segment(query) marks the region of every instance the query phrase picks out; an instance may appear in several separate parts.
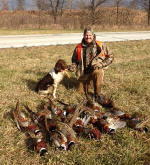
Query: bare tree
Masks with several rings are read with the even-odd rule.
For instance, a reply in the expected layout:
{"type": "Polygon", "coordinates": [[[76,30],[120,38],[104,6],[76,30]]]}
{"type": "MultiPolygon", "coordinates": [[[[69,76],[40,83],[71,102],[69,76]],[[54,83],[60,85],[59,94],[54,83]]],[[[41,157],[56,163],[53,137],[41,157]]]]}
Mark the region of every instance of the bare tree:
{"type": "Polygon", "coordinates": [[[119,22],[119,10],[120,4],[122,0],[115,0],[116,8],[116,22],[117,26],[119,22]]]}
{"type": "Polygon", "coordinates": [[[50,2],[50,6],[52,13],[54,21],[54,23],[56,23],[58,14],[59,14],[59,11],[61,11],[61,13],[64,5],[65,0],[49,0],[50,2]]]}
{"type": "Polygon", "coordinates": [[[147,13],[147,23],[149,27],[150,24],[150,0],[137,0],[139,1],[135,0],[132,0],[131,2],[132,6],[134,6],[136,8],[144,9],[147,13]]]}
{"type": "Polygon", "coordinates": [[[37,7],[39,10],[48,10],[49,8],[49,1],[47,0],[38,0],[36,1],[37,7]]]}
{"type": "Polygon", "coordinates": [[[24,10],[24,0],[18,0],[18,10],[24,10]]]}
{"type": "Polygon", "coordinates": [[[65,1],[66,5],[66,8],[71,10],[73,7],[73,0],[67,0],[65,1]]]}
{"type": "Polygon", "coordinates": [[[92,24],[93,26],[95,24],[95,20],[96,18],[95,17],[96,9],[105,2],[107,1],[105,0],[90,0],[89,3],[89,8],[91,12],[92,24]]]}
{"type": "Polygon", "coordinates": [[[60,7],[60,11],[61,17],[63,13],[63,9],[65,1],[65,0],[62,0],[60,7]]]}
{"type": "Polygon", "coordinates": [[[87,0],[80,0],[77,5],[77,7],[81,9],[85,9],[89,8],[89,4],[87,0]]]}
{"type": "Polygon", "coordinates": [[[148,27],[150,24],[150,0],[149,0],[148,7],[148,27]]]}
{"type": "Polygon", "coordinates": [[[150,24],[150,0],[143,0],[143,4],[144,8],[147,13],[147,21],[149,27],[150,24]]]}
{"type": "Polygon", "coordinates": [[[40,11],[45,10],[43,11],[48,11],[50,6],[49,5],[49,1],[47,0],[35,0],[35,3],[38,9],[38,26],[39,24],[38,28],[40,29],[41,28],[42,20],[41,22],[42,12],[40,11]]]}
{"type": "Polygon", "coordinates": [[[136,9],[138,5],[139,2],[136,0],[131,0],[128,7],[131,8],[135,8],[136,9]]]}
{"type": "Polygon", "coordinates": [[[2,10],[8,10],[8,2],[5,1],[7,0],[0,0],[0,2],[2,6],[2,10]]]}

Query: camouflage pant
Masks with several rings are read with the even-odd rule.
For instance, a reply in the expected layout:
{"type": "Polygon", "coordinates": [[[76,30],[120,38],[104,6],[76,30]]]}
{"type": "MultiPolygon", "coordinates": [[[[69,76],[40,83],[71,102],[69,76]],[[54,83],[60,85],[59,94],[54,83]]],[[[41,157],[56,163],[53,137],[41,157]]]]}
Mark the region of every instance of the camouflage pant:
{"type": "Polygon", "coordinates": [[[78,85],[77,88],[80,93],[85,93],[87,96],[88,90],[90,87],[91,83],[93,84],[94,90],[94,95],[102,93],[101,92],[101,87],[103,82],[103,78],[104,72],[103,74],[103,69],[98,69],[100,70],[96,70],[89,74],[85,74],[79,77],[78,81],[78,85]]]}

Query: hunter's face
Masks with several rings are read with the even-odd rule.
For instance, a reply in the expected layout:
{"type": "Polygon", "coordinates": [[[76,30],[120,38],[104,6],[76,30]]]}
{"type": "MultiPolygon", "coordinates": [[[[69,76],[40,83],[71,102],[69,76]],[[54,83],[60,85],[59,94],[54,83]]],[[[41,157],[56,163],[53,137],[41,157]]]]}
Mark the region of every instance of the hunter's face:
{"type": "Polygon", "coordinates": [[[91,43],[93,41],[94,37],[92,33],[90,32],[86,32],[84,36],[84,39],[87,43],[91,43]]]}

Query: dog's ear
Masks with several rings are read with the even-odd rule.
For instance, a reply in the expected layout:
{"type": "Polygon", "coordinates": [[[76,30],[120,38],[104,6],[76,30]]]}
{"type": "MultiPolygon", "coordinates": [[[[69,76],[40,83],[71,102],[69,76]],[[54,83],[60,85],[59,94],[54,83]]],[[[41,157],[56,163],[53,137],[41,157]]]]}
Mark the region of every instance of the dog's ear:
{"type": "Polygon", "coordinates": [[[54,67],[56,73],[60,72],[61,68],[60,62],[59,64],[58,61],[55,65],[55,69],[54,67]]]}
{"type": "Polygon", "coordinates": [[[55,72],[57,73],[61,71],[62,70],[68,69],[67,68],[67,66],[65,61],[61,59],[60,60],[59,59],[55,65],[55,72]]]}

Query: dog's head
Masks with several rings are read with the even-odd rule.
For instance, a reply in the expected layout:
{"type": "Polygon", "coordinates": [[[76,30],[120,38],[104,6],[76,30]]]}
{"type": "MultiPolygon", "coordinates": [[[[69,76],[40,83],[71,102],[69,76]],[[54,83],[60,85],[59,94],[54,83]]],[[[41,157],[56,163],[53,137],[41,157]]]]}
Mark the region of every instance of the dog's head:
{"type": "Polygon", "coordinates": [[[56,73],[60,72],[67,69],[67,65],[65,61],[63,59],[59,59],[56,63],[54,69],[56,73]]]}

